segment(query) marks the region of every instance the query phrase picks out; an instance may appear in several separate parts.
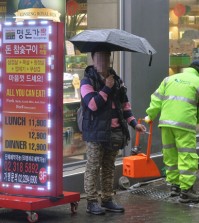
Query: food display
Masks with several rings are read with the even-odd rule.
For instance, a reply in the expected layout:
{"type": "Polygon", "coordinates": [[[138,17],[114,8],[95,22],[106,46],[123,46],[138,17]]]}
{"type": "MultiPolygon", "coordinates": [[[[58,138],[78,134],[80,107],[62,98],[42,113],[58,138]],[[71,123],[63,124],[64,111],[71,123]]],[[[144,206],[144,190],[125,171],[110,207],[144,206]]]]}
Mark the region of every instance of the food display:
{"type": "Polygon", "coordinates": [[[80,54],[82,55],[76,55],[68,56],[67,54],[66,59],[66,61],[65,59],[67,69],[75,69],[73,68],[80,69],[84,69],[87,65],[87,55],[80,54]]]}

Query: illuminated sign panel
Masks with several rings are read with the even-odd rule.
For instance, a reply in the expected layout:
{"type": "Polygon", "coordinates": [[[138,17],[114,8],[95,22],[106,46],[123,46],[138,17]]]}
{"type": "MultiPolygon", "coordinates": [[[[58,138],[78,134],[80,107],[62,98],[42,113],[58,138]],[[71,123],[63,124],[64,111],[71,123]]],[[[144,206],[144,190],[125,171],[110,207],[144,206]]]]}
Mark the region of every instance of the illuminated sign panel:
{"type": "Polygon", "coordinates": [[[66,1],[60,0],[53,1],[45,0],[6,0],[4,4],[7,8],[6,22],[7,21],[15,21],[17,22],[27,20],[32,20],[41,19],[50,20],[56,22],[60,22],[60,21],[64,22],[65,18],[66,1]]]}
{"type": "Polygon", "coordinates": [[[20,25],[3,25],[2,30],[2,62],[1,78],[2,80],[1,93],[2,103],[1,112],[1,126],[2,130],[1,141],[1,190],[14,194],[29,194],[32,189],[31,195],[42,195],[37,191],[42,191],[43,196],[55,196],[61,192],[57,190],[56,181],[58,176],[62,176],[55,172],[61,168],[57,166],[56,159],[62,160],[62,153],[55,150],[62,145],[56,145],[56,135],[53,129],[52,123],[57,124],[57,116],[52,111],[56,111],[56,88],[59,84],[62,88],[62,82],[56,81],[55,73],[58,74],[56,62],[55,58],[59,59],[59,55],[57,55],[57,37],[56,33],[58,24],[48,22],[44,24],[38,22],[33,25],[26,24],[20,25]],[[53,155],[54,161],[51,155],[53,155]]]}

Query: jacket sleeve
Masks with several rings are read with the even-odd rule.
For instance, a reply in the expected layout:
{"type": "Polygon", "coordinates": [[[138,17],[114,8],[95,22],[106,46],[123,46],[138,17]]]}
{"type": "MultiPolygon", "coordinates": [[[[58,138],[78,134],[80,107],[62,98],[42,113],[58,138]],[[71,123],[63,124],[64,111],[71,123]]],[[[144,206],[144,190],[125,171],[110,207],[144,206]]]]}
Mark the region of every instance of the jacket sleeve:
{"type": "Polygon", "coordinates": [[[132,109],[131,103],[129,101],[127,94],[127,89],[124,84],[124,83],[120,78],[120,100],[122,105],[123,115],[124,119],[126,120],[128,124],[134,128],[137,124],[137,123],[136,119],[133,114],[132,109]]]}
{"type": "Polygon", "coordinates": [[[94,90],[93,84],[92,84],[90,79],[85,77],[81,81],[81,88],[80,86],[81,95],[85,105],[92,111],[97,111],[98,109],[103,108],[104,104],[107,102],[108,98],[112,91],[112,89],[104,85],[104,86],[99,92],[94,90]]]}
{"type": "Polygon", "coordinates": [[[151,101],[149,106],[146,111],[146,112],[148,115],[150,119],[150,120],[154,120],[159,113],[161,112],[162,104],[162,103],[164,99],[165,89],[166,83],[168,79],[166,77],[161,83],[158,88],[151,96],[151,101]]]}

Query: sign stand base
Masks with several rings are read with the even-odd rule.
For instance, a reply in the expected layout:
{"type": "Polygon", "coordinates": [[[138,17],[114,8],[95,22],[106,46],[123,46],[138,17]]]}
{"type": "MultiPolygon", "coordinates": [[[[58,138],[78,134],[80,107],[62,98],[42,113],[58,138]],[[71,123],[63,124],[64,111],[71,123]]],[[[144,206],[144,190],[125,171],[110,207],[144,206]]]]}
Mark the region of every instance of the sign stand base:
{"type": "Polygon", "coordinates": [[[65,204],[70,203],[71,207],[71,212],[74,213],[76,212],[79,200],[80,200],[80,193],[72,192],[67,192],[63,191],[63,197],[62,197],[58,199],[40,198],[34,197],[7,195],[1,194],[0,197],[0,208],[5,208],[21,210],[26,211],[27,215],[28,215],[27,218],[29,222],[36,222],[38,219],[38,215],[35,211],[39,210],[39,209],[51,207],[65,204]]]}

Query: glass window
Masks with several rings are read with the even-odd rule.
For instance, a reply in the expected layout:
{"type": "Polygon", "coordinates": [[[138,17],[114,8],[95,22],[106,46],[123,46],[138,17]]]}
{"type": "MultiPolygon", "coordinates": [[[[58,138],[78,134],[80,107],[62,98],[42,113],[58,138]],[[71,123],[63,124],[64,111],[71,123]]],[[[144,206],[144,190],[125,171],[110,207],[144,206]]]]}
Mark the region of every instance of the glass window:
{"type": "Polygon", "coordinates": [[[66,51],[65,58],[65,70],[63,78],[63,91],[64,93],[63,98],[64,102],[63,109],[63,149],[64,163],[68,163],[84,159],[85,149],[85,144],[82,140],[82,135],[78,129],[76,117],[77,117],[77,110],[80,105],[80,81],[83,76],[84,70],[87,65],[87,54],[83,54],[77,49],[74,46],[69,40],[73,36],[86,29],[87,29],[87,0],[66,0],[65,28],[65,47],[66,51]]]}
{"type": "Polygon", "coordinates": [[[181,71],[183,68],[188,66],[193,59],[199,59],[199,29],[198,31],[199,25],[199,0],[180,0],[182,1],[174,0],[170,0],[169,24],[170,24],[169,30],[169,34],[170,60],[170,65],[169,74],[171,75],[181,71]]]}
{"type": "Polygon", "coordinates": [[[0,21],[4,21],[5,19],[7,9],[6,4],[6,0],[1,0],[0,3],[0,21]]]}
{"type": "MultiPolygon", "coordinates": [[[[64,103],[63,120],[64,124],[63,131],[63,146],[64,164],[71,164],[71,162],[78,162],[85,159],[85,155],[86,149],[85,144],[82,139],[82,136],[78,129],[76,118],[77,114],[77,110],[80,105],[80,87],[79,83],[82,78],[84,73],[84,69],[91,63],[90,54],[83,54],[77,49],[74,46],[69,40],[73,36],[86,29],[113,28],[120,28],[118,23],[119,19],[119,0],[107,0],[66,0],[65,28],[65,47],[66,51],[65,58],[64,86],[63,85],[64,93],[64,103]]],[[[119,54],[114,52],[114,69],[119,70],[119,54]]]]}

